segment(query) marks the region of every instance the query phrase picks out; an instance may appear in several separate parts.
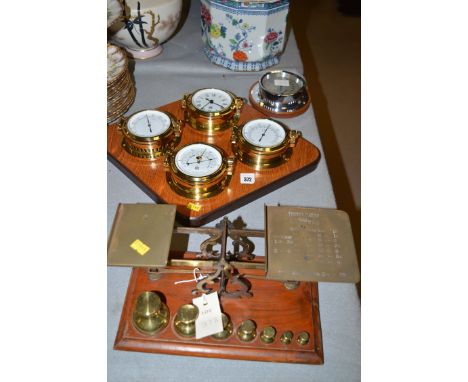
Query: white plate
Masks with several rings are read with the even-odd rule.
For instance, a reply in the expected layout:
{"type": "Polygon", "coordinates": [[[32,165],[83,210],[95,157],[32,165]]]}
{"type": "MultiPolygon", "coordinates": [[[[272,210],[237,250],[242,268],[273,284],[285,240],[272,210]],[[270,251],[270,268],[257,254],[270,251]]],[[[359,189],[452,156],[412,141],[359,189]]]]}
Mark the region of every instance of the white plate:
{"type": "Polygon", "coordinates": [[[107,50],[107,81],[109,82],[116,78],[120,74],[124,71],[126,67],[126,63],[125,54],[122,49],[108,43],[107,50]]]}
{"type": "Polygon", "coordinates": [[[107,28],[108,28],[115,22],[120,18],[123,13],[123,8],[121,4],[118,0],[107,0],[107,28]]]}

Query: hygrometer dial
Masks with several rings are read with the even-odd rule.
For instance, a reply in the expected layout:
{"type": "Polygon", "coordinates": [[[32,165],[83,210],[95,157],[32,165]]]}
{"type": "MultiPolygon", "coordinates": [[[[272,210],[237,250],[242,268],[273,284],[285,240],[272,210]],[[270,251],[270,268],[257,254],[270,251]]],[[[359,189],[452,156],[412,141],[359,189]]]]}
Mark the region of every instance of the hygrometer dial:
{"type": "Polygon", "coordinates": [[[242,135],[248,143],[254,146],[265,148],[272,148],[282,144],[286,137],[286,132],[283,126],[273,120],[267,119],[255,119],[257,120],[252,120],[243,125],[242,130],[242,135]]]}
{"type": "Polygon", "coordinates": [[[302,132],[291,130],[283,124],[270,119],[254,119],[233,130],[231,141],[232,149],[238,159],[242,162],[258,170],[270,168],[278,166],[286,162],[292,154],[293,150],[302,132]]]}

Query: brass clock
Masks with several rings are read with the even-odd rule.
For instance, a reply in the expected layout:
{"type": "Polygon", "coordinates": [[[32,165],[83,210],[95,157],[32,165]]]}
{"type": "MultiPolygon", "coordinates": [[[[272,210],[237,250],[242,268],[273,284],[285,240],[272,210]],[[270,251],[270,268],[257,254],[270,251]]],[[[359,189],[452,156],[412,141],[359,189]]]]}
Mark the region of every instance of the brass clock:
{"type": "Polygon", "coordinates": [[[164,154],[165,151],[174,147],[179,143],[181,136],[181,129],[184,121],[177,121],[168,113],[156,110],[143,110],[135,113],[128,117],[121,117],[120,124],[120,129],[123,134],[122,147],[129,153],[134,156],[145,159],[153,160],[164,154]]]}
{"type": "Polygon", "coordinates": [[[185,121],[193,128],[210,135],[230,128],[238,121],[242,107],[244,103],[242,99],[237,97],[232,93],[224,90],[213,88],[200,89],[190,94],[186,94],[182,100],[182,107],[184,110],[185,121]]]}
{"type": "Polygon", "coordinates": [[[284,125],[276,121],[269,119],[253,119],[234,129],[231,139],[232,150],[240,161],[258,170],[275,167],[284,163],[289,159],[296,144],[301,135],[301,131],[291,130],[284,125]]]}
{"type": "Polygon", "coordinates": [[[167,182],[173,191],[180,195],[190,199],[198,200],[208,198],[220,193],[228,186],[232,176],[235,161],[235,157],[227,157],[223,150],[216,146],[204,143],[192,143],[178,148],[174,151],[168,152],[164,161],[167,182]]]}

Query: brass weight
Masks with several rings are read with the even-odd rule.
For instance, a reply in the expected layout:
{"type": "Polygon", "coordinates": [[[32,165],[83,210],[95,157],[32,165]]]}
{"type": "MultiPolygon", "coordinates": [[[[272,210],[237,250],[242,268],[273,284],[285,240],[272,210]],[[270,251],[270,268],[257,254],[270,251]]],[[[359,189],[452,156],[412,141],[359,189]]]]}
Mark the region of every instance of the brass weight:
{"type": "Polygon", "coordinates": [[[181,306],[178,310],[174,319],[174,327],[177,333],[178,334],[185,337],[195,337],[195,322],[198,317],[199,311],[195,305],[191,304],[186,304],[181,306]]]}
{"type": "Polygon", "coordinates": [[[292,340],[293,336],[293,332],[291,331],[287,331],[283,333],[280,339],[281,342],[286,345],[290,344],[292,340]]]}
{"type": "Polygon", "coordinates": [[[308,332],[304,331],[298,334],[297,342],[301,345],[305,345],[309,342],[310,336],[308,332]]]}
{"type": "Polygon", "coordinates": [[[228,338],[233,332],[233,326],[232,322],[228,316],[224,313],[221,313],[223,329],[224,330],[220,332],[212,335],[211,337],[218,340],[223,340],[228,338]]]}
{"type": "Polygon", "coordinates": [[[133,323],[136,329],[142,333],[148,335],[152,335],[162,330],[167,326],[169,319],[169,311],[166,305],[161,300],[157,293],[149,291],[145,291],[138,296],[133,315],[133,323]]]}
{"type": "Polygon", "coordinates": [[[254,340],[256,336],[256,324],[251,320],[247,320],[243,322],[242,322],[237,331],[237,334],[240,340],[245,342],[249,342],[254,340]]]}
{"type": "Polygon", "coordinates": [[[265,343],[270,343],[274,342],[276,334],[276,330],[274,327],[270,326],[268,326],[263,329],[260,336],[261,341],[265,343]]]}

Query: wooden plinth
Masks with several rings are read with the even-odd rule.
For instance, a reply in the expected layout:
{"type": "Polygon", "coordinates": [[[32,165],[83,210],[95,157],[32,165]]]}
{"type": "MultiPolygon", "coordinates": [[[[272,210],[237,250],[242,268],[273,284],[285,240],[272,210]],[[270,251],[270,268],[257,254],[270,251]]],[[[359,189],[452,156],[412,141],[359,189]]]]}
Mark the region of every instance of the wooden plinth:
{"type": "Polygon", "coordinates": [[[145,270],[140,268],[134,268],[131,277],[114,346],[114,349],[121,350],[180,355],[247,360],[311,364],[323,364],[323,355],[318,300],[318,290],[317,283],[301,283],[297,289],[292,291],[286,290],[282,283],[260,279],[251,279],[253,298],[231,299],[220,297],[222,311],[230,316],[234,326],[234,333],[227,340],[216,340],[209,337],[197,340],[183,338],[175,334],[172,326],[175,313],[180,306],[192,302],[191,290],[195,287],[195,283],[185,283],[174,285],[175,281],[190,279],[190,274],[165,274],[159,281],[150,281],[145,270]],[[160,294],[170,310],[170,322],[164,330],[152,336],[145,336],[135,329],[132,322],[132,314],[138,295],[144,291],[154,291],[160,294]],[[257,325],[257,337],[251,342],[246,343],[239,340],[235,332],[242,321],[252,319],[257,325]],[[277,333],[275,341],[269,345],[264,343],[259,339],[261,330],[267,326],[275,326],[277,333]],[[285,345],[280,342],[280,335],[287,330],[293,331],[294,337],[290,345],[285,345]],[[306,345],[297,344],[297,334],[302,331],[307,331],[310,335],[310,342],[306,345]]]}
{"type": "MultiPolygon", "coordinates": [[[[109,159],[115,164],[155,201],[168,204],[173,204],[177,206],[177,219],[185,225],[199,226],[222,216],[292,181],[309,173],[315,169],[320,158],[320,152],[315,145],[303,138],[299,140],[289,161],[279,167],[267,170],[256,171],[252,168],[236,160],[234,172],[230,185],[221,193],[205,200],[195,201],[177,194],[167,185],[162,156],[154,161],[148,161],[131,156],[121,147],[122,135],[118,130],[118,125],[109,125],[107,142],[109,159]],[[255,184],[240,184],[240,173],[255,173],[255,184]]],[[[215,144],[224,150],[228,155],[232,155],[230,142],[231,130],[209,137],[185,124],[182,131],[182,138],[179,146],[194,142],[205,142],[215,144]]],[[[265,115],[259,112],[249,105],[244,105],[239,124],[258,118],[265,118],[265,115]]],[[[180,106],[180,100],[158,108],[172,114],[178,119],[183,119],[183,112],[180,106]]]]}

